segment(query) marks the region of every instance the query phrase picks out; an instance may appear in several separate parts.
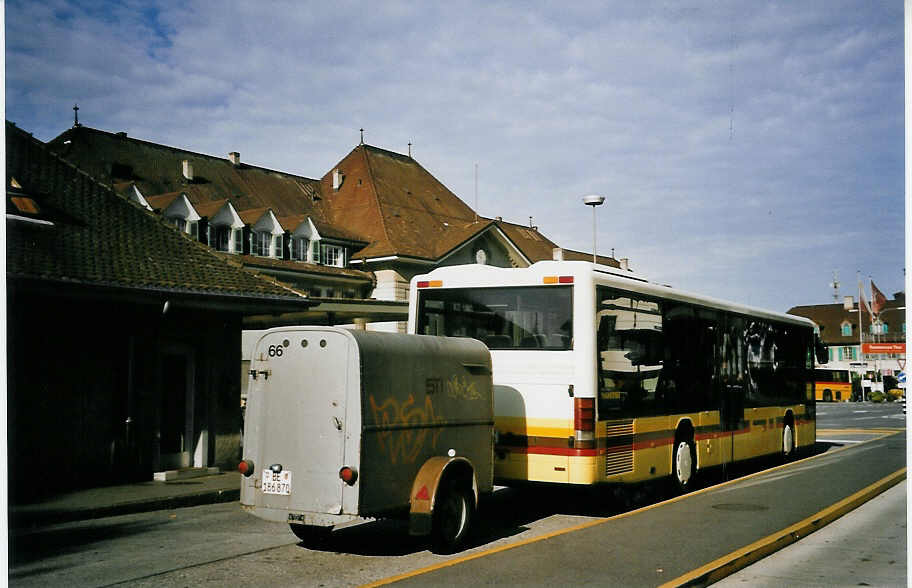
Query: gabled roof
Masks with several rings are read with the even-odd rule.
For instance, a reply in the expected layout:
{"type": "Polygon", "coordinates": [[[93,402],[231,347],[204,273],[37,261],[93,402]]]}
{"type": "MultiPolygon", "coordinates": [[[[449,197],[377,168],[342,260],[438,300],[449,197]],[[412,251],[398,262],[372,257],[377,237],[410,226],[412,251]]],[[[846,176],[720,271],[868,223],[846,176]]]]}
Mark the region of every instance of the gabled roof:
{"type": "Polygon", "coordinates": [[[244,306],[245,310],[306,308],[311,303],[299,293],[270,279],[258,276],[227,261],[208,248],[169,227],[160,219],[119,195],[51,152],[44,144],[7,122],[6,131],[7,187],[14,177],[21,192],[37,203],[41,209],[51,212],[52,225],[33,226],[31,222],[7,221],[7,278],[10,283],[46,284],[63,290],[67,287],[100,287],[109,292],[113,290],[192,297],[244,306]]]}
{"type": "MultiPolygon", "coordinates": [[[[810,319],[819,327],[821,339],[826,345],[857,345],[859,341],[859,315],[858,304],[856,301],[849,310],[841,303],[796,306],[788,310],[788,314],[800,316],[810,319]],[[852,325],[852,335],[843,335],[841,327],[844,322],[852,325]]],[[[900,294],[893,299],[887,301],[880,314],[881,320],[889,325],[889,332],[885,335],[879,335],[879,340],[886,342],[897,342],[905,340],[901,327],[904,320],[904,312],[898,308],[905,305],[905,296],[900,294]]],[[[870,340],[870,334],[871,317],[866,309],[862,309],[861,316],[862,329],[866,341],[870,340]]]]}

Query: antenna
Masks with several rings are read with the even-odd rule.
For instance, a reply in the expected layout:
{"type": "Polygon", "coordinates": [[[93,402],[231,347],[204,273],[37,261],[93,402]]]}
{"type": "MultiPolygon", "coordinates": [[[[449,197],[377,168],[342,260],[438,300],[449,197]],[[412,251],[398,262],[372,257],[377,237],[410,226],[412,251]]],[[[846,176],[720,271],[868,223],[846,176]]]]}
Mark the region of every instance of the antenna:
{"type": "Polygon", "coordinates": [[[839,287],[840,283],[838,280],[838,271],[833,269],[833,281],[828,285],[833,289],[833,293],[834,303],[839,303],[839,287]]]}
{"type": "Polygon", "coordinates": [[[477,223],[478,221],[478,163],[476,162],[474,166],[474,174],[475,206],[474,205],[475,218],[474,222],[477,223]]]}

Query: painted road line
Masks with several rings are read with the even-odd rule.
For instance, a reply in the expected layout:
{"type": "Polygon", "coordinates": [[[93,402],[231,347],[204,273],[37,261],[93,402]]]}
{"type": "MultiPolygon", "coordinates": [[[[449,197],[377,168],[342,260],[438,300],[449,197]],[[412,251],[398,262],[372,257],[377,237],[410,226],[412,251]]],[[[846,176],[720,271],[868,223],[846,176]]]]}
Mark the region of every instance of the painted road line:
{"type": "Polygon", "coordinates": [[[681,586],[704,586],[714,583],[731,574],[742,569],[764,557],[789,545],[832,522],[900,482],[906,478],[906,468],[904,467],[829,507],[795,524],[735,551],[660,586],[666,588],[681,586]]]}
{"type": "Polygon", "coordinates": [[[855,444],[865,442],[862,440],[852,440],[830,439],[817,439],[817,442],[833,443],[838,444],[855,444]]]}
{"type": "MultiPolygon", "coordinates": [[[[758,471],[751,474],[701,489],[631,511],[613,516],[584,523],[515,542],[454,558],[414,570],[365,584],[360,588],[372,588],[388,585],[403,580],[422,575],[477,559],[548,539],[582,530],[602,524],[628,517],[672,503],[730,486],[805,462],[809,462],[850,448],[850,446],[846,446],[771,468],[758,471]]],[[[861,442],[868,443],[902,432],[898,429],[861,442]]]]}

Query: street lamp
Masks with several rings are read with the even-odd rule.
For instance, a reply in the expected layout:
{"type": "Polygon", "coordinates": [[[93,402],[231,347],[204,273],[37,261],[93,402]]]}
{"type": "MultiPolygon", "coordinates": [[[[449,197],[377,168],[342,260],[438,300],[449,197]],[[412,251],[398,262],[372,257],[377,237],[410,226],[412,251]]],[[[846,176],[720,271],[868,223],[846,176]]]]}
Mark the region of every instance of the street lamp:
{"type": "Polygon", "coordinates": [[[595,208],[605,202],[605,196],[593,195],[584,196],[583,199],[584,204],[592,207],[593,215],[593,263],[597,263],[596,250],[596,217],[595,208]]]}

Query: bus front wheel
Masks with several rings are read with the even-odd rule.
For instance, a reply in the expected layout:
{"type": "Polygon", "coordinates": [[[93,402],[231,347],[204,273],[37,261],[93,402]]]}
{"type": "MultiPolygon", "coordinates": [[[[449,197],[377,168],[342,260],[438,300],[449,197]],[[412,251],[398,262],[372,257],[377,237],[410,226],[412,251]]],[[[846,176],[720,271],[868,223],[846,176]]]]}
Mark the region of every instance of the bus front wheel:
{"type": "Polygon", "coordinates": [[[693,485],[693,481],[695,473],[695,453],[693,444],[688,440],[678,438],[675,442],[672,466],[672,472],[676,490],[681,493],[688,492],[693,485]]]}

